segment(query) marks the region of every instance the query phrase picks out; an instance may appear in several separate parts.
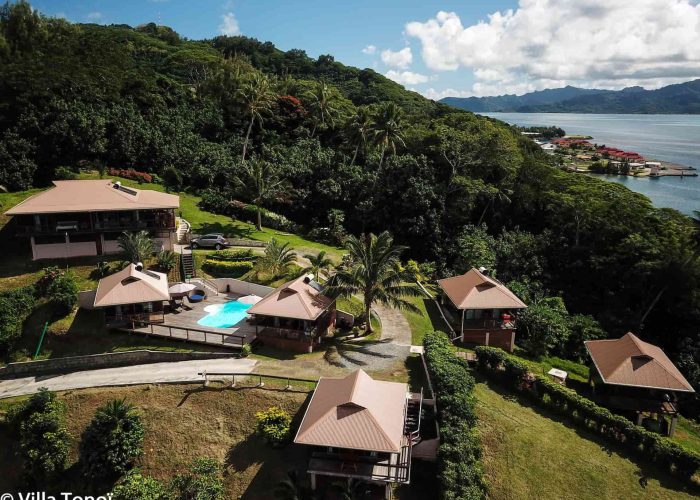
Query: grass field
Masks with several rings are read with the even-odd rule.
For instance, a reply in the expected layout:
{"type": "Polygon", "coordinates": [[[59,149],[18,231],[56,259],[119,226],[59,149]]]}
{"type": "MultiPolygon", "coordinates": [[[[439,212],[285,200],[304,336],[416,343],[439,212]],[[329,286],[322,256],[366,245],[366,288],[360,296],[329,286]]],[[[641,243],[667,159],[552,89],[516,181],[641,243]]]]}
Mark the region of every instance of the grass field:
{"type": "MultiPolygon", "coordinates": [[[[305,466],[306,450],[293,444],[277,451],[270,448],[254,435],[255,413],[276,405],[301,418],[299,411],[307,397],[307,392],[287,392],[279,390],[204,388],[198,385],[172,385],[168,386],[143,386],[67,392],[62,396],[67,406],[67,424],[72,437],[71,465],[75,465],[79,437],[99,405],[112,398],[125,398],[141,410],[146,429],[144,453],[139,465],[144,473],[165,480],[183,470],[192,459],[205,456],[214,458],[225,466],[225,498],[270,499],[270,488],[284,478],[288,469],[305,466]]],[[[6,427],[0,425],[0,441],[4,443],[0,450],[0,461],[3,473],[0,477],[0,491],[14,491],[18,487],[19,475],[13,442],[6,427]]],[[[61,484],[55,485],[57,490],[96,494],[85,490],[76,467],[72,467],[63,477],[61,484]]]]}
{"type": "Polygon", "coordinates": [[[532,498],[553,499],[566,498],[589,499],[631,499],[640,498],[672,499],[695,498],[700,493],[700,489],[688,491],[686,486],[650,466],[642,464],[637,457],[631,460],[594,435],[561,423],[559,418],[529,404],[498,387],[479,382],[475,391],[479,421],[478,426],[484,449],[486,475],[490,484],[491,498],[504,499],[527,499],[532,498]]]}

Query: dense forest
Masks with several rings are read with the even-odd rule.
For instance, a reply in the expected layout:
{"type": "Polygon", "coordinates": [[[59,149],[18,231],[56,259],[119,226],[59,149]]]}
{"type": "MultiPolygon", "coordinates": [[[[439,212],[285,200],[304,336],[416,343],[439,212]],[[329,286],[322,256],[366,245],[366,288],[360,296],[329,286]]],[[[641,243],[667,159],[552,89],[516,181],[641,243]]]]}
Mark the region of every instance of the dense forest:
{"type": "Polygon", "coordinates": [[[451,97],[443,98],[441,102],[474,112],[501,112],[604,113],[631,114],[700,114],[700,79],[683,83],[670,85],[654,90],[647,90],[641,87],[630,87],[620,90],[583,89],[569,86],[562,88],[537,91],[518,96],[508,95],[489,97],[471,97],[467,98],[451,97]]]}
{"type": "Polygon", "coordinates": [[[655,209],[648,199],[619,185],[561,171],[533,142],[508,125],[428,100],[373,72],[345,66],[328,54],[313,60],[301,50],[280,51],[271,44],[244,37],[222,37],[199,41],[185,40],[169,28],[150,23],[142,26],[76,24],[44,17],[22,2],[3,6],[0,17],[0,184],[9,190],[23,190],[86,169],[130,168],[148,173],[174,190],[188,190],[202,195],[209,209],[232,214],[232,200],[257,204],[290,220],[314,238],[388,230],[409,249],[404,256],[431,265],[437,278],[482,265],[513,287],[551,323],[542,350],[559,356],[580,357],[581,340],[601,335],[618,336],[629,330],[664,347],[696,387],[700,388],[700,269],[696,222],[671,209],[655,209]],[[561,316],[574,318],[560,329],[561,316]]]}

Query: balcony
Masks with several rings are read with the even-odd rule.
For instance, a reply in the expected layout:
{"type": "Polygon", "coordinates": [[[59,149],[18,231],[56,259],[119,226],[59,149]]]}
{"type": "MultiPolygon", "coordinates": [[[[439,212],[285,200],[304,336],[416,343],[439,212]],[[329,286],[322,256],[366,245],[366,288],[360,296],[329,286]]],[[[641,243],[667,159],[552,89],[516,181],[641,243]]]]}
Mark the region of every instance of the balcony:
{"type": "MultiPolygon", "coordinates": [[[[511,330],[516,328],[516,322],[515,318],[512,318],[508,321],[504,321],[500,319],[465,319],[463,324],[464,330],[496,330],[498,329],[511,330]]],[[[457,323],[457,328],[461,327],[461,322],[457,323]]]]}
{"type": "Polygon", "coordinates": [[[394,453],[382,456],[374,457],[364,454],[356,453],[351,451],[334,453],[320,452],[312,453],[308,469],[309,473],[327,476],[358,479],[368,481],[374,481],[390,483],[402,483],[406,484],[410,482],[411,445],[408,439],[405,439],[405,443],[402,447],[400,453],[394,453]]]}

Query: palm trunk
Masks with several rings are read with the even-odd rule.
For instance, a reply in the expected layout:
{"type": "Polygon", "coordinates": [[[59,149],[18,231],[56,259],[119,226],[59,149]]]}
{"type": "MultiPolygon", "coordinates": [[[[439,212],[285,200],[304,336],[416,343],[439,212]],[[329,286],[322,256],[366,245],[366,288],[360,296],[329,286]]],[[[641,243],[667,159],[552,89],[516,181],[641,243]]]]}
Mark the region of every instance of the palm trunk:
{"type": "Polygon", "coordinates": [[[258,231],[261,231],[262,229],[262,214],[260,206],[258,204],[257,209],[257,220],[256,227],[258,231]]]}
{"type": "Polygon", "coordinates": [[[354,153],[351,162],[350,166],[354,165],[360,147],[359,143],[355,148],[354,153]]]}
{"type": "Polygon", "coordinates": [[[365,311],[366,323],[365,332],[366,334],[370,334],[374,331],[373,330],[371,323],[371,302],[368,302],[366,298],[365,301],[365,311]]]}
{"type": "Polygon", "coordinates": [[[386,149],[386,144],[383,144],[381,153],[379,166],[377,174],[378,176],[381,171],[386,149]]]}
{"type": "Polygon", "coordinates": [[[312,139],[315,135],[315,134],[317,127],[317,122],[315,122],[312,130],[310,138],[311,137],[312,139]]]}
{"type": "Polygon", "coordinates": [[[254,117],[251,117],[251,120],[249,125],[247,131],[244,142],[242,154],[242,161],[245,161],[248,143],[254,121],[254,117]]]}
{"type": "Polygon", "coordinates": [[[480,226],[486,214],[488,209],[492,203],[493,200],[489,200],[489,201],[486,205],[477,223],[477,226],[480,226]]]}

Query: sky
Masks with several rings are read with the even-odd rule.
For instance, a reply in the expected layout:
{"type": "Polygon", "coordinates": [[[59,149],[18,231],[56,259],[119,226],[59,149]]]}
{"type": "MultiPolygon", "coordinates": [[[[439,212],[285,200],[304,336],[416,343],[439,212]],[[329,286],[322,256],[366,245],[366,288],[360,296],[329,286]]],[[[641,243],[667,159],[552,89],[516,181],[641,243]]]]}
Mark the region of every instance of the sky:
{"type": "Polygon", "coordinates": [[[139,25],[150,22],[170,26],[183,36],[194,40],[221,35],[244,35],[271,42],[281,49],[303,49],[312,57],[328,53],[344,64],[375,70],[428,97],[517,94],[569,85],[590,88],[618,89],[635,85],[651,89],[700,77],[700,0],[395,0],[30,0],[32,5],[46,15],[66,18],[72,22],[139,25]]]}

